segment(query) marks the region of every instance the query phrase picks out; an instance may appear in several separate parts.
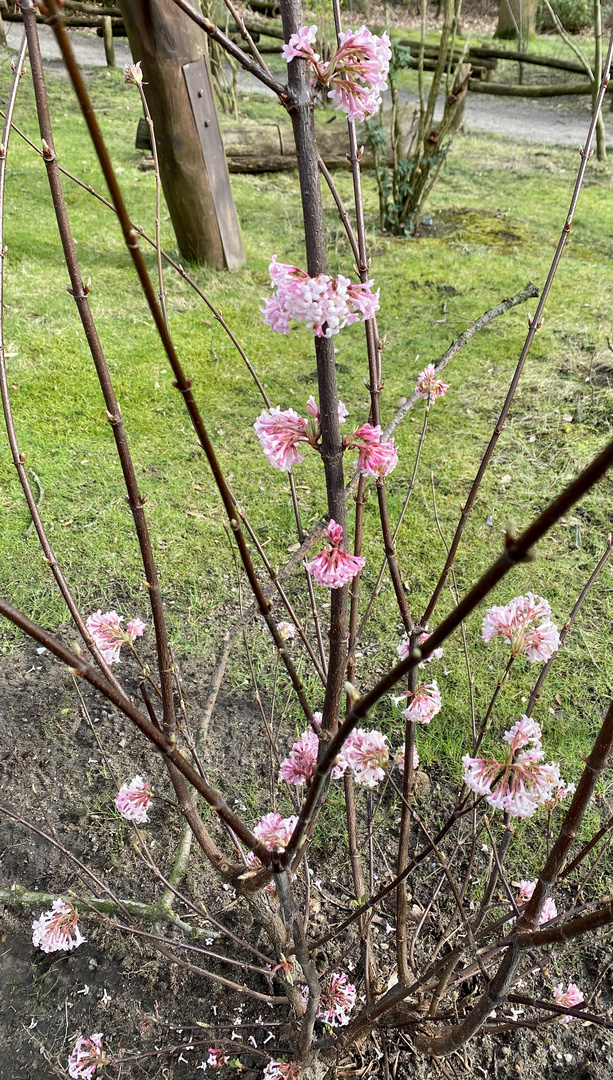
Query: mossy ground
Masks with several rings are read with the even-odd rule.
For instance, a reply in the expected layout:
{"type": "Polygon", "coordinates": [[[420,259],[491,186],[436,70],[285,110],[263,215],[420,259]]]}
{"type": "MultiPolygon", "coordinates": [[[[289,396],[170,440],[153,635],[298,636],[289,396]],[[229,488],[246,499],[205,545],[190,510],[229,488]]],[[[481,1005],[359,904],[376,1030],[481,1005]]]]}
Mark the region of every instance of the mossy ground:
{"type": "MultiPolygon", "coordinates": [[[[146,590],[109,424],[73,302],[70,298],[43,163],[13,134],[7,173],[5,325],[10,386],[21,449],[45,489],[43,514],[59,559],[85,613],[100,606],[147,618],[146,590]]],[[[531,281],[542,287],[567,211],[579,160],[576,151],[512,144],[501,137],[459,136],[428,206],[432,233],[412,241],[380,235],[375,181],[363,177],[372,276],[381,291],[380,332],[385,335],[383,417],[386,422],[415,385],[417,373],[481,313],[531,281]]],[[[238,588],[219,501],[150,320],[113,215],[87,193],[66,181],[66,196],[84,278],[92,277],[91,302],[120,401],[147,510],[177,650],[200,658],[204,672],[209,669],[221,626],[230,625],[238,611],[238,588]]],[[[601,447],[611,435],[611,246],[613,203],[609,170],[590,162],[573,229],[507,424],[467,528],[455,570],[461,593],[497,555],[508,523],[520,530],[601,447]]],[[[451,391],[433,407],[420,472],[397,549],[412,609],[421,614],[442,565],[445,552],[433,520],[432,474],[442,532],[449,539],[499,412],[526,333],[526,307],[511,311],[471,342],[447,370],[451,391]]],[[[169,325],[230,481],[274,566],[282,566],[296,537],[286,479],[267,466],[251,425],[262,407],[258,392],[229,341],[188,286],[167,270],[169,325]]],[[[304,265],[298,178],[296,173],[231,178],[247,254],[247,267],[232,276],[196,267],[191,272],[238,334],[275,404],[302,411],[315,386],[313,343],[303,329],[281,338],[264,326],[257,308],[269,288],[269,256],[304,265]]],[[[574,780],[608,700],[613,668],[610,654],[613,590],[608,569],[587,602],[564,653],[558,658],[534,715],[544,727],[547,756],[574,780]]],[[[498,604],[527,589],[547,596],[560,626],[606,545],[611,523],[611,482],[608,478],[542,541],[536,562],[517,569],[491,597],[498,604]]],[[[5,440],[0,448],[0,588],[4,596],[49,627],[63,625],[67,619],[32,532],[5,440]]],[[[140,110],[138,95],[115,70],[90,75],[89,86],[133,219],[153,233],[154,179],[139,170],[133,137],[140,110]]],[[[449,642],[437,673],[445,707],[435,723],[418,733],[422,763],[457,777],[470,729],[466,672],[459,634],[449,642]]],[[[68,83],[52,75],[49,88],[59,162],[101,191],[103,183],[68,83]]],[[[386,584],[359,656],[358,682],[364,687],[393,661],[400,631],[390,586],[386,584]]],[[[335,337],[340,395],[356,425],[367,419],[363,330],[358,324],[335,337]]],[[[467,625],[478,715],[482,715],[507,656],[502,643],[482,644],[478,611],[467,625]]],[[[392,520],[399,512],[411,472],[424,410],[418,407],[396,433],[401,463],[387,483],[392,520]]],[[[498,703],[495,728],[500,733],[520,716],[535,675],[533,666],[519,662],[498,703]]],[[[326,510],[321,470],[314,454],[295,470],[305,528],[326,510]]],[[[328,193],[324,192],[331,272],[352,273],[352,258],[328,193]]],[[[373,494],[366,504],[364,599],[375,582],[382,555],[373,494]]],[[[32,93],[26,77],[20,92],[15,121],[38,143],[32,93]]],[[[258,631],[253,633],[257,674],[269,689],[273,662],[258,631]]],[[[376,719],[397,746],[402,722],[390,704],[383,704],[376,719]]],[[[252,96],[240,106],[243,115],[272,118],[275,107],[252,96]]],[[[335,179],[348,205],[351,199],[349,174],[340,171],[335,179]]],[[[16,633],[5,623],[0,640],[4,651],[15,647],[16,633]]],[[[246,675],[236,662],[231,674],[235,690],[245,691],[246,675]]],[[[175,239],[164,214],[163,241],[172,253],[175,239]]],[[[454,603],[447,590],[434,622],[454,603]]],[[[307,607],[296,583],[292,594],[301,612],[307,607]]],[[[1,75],[4,98],[10,77],[6,64],[1,75]]],[[[328,596],[318,596],[324,620],[328,596]]]]}

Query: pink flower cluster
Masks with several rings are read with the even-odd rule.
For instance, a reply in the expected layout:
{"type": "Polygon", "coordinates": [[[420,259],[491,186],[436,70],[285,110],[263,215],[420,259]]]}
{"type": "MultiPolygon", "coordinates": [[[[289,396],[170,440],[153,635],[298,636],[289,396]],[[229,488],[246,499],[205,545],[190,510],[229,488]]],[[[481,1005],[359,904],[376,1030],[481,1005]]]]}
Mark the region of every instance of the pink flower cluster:
{"type": "MultiPolygon", "coordinates": [[[[353,769],[355,782],[372,788],[384,777],[389,761],[389,754],[386,737],[377,731],[369,732],[363,729],[357,729],[350,734],[337,758],[331,774],[332,780],[340,779],[348,768],[353,769]]],[[[281,763],[279,777],[288,783],[298,786],[311,781],[316,769],[319,741],[314,731],[307,729],[293,745],[287,758],[281,763]]],[[[321,713],[314,713],[315,722],[321,723],[321,713]]]]}
{"type": "Polygon", "coordinates": [[[503,636],[510,642],[513,657],[523,652],[531,662],[546,661],[558,650],[560,639],[556,625],[551,621],[551,611],[549,603],[542,598],[529,593],[525,596],[514,597],[506,606],[495,606],[487,609],[482,626],[482,637],[487,642],[497,636],[503,636]],[[539,620],[539,625],[533,625],[539,620]]]}
{"type": "Polygon", "coordinates": [[[428,364],[418,375],[418,379],[415,392],[428,399],[428,403],[433,402],[436,398],[444,395],[449,388],[449,384],[445,384],[441,379],[435,379],[435,369],[433,364],[428,364]]]}
{"type": "Polygon", "coordinates": [[[271,1059],[265,1069],[262,1075],[262,1080],[297,1080],[300,1075],[300,1067],[294,1062],[282,1062],[271,1059]]]}
{"type": "Polygon", "coordinates": [[[78,914],[73,905],[58,897],[53,903],[51,909],[41,914],[39,918],[32,923],[32,943],[46,953],[51,953],[59,951],[70,951],[86,941],[78,927],[78,914]]]}
{"type": "Polygon", "coordinates": [[[296,632],[296,628],[293,624],[286,621],[282,621],[278,623],[276,628],[280,635],[282,641],[292,640],[295,636],[296,632]]]}
{"type": "Polygon", "coordinates": [[[124,81],[127,83],[137,85],[143,83],[143,75],[139,61],[133,64],[127,64],[124,68],[124,81]]]}
{"type": "Polygon", "coordinates": [[[283,760],[280,766],[279,779],[297,786],[307,783],[312,779],[316,767],[319,742],[317,735],[312,729],[306,729],[293,745],[287,758],[283,760]]]}
{"type": "Polygon", "coordinates": [[[77,1041],[73,1049],[68,1062],[68,1074],[74,1080],[92,1080],[97,1068],[101,1063],[103,1055],[102,1046],[103,1033],[95,1033],[86,1038],[80,1037],[77,1041]]]}
{"type": "Polygon", "coordinates": [[[358,459],[353,466],[365,477],[379,478],[390,474],[396,466],[398,461],[398,453],[392,438],[386,442],[381,442],[381,425],[374,426],[366,422],[362,427],[356,430],[350,438],[345,441],[346,446],[351,445],[358,449],[358,459]]]}
{"type": "Polygon", "coordinates": [[[379,308],[379,290],[375,293],[371,292],[372,281],[354,284],[340,274],[336,279],[325,273],[312,277],[294,265],[278,263],[274,254],[269,269],[274,295],[264,299],[264,306],[260,308],[265,322],[273,331],[289,334],[291,321],[303,323],[313,332],[314,336],[329,338],[361,317],[363,321],[371,319],[379,308]]]}
{"type": "MultiPolygon", "coordinates": [[[[559,983],[553,990],[553,997],[556,1004],[567,1008],[571,1008],[580,1004],[584,1001],[584,997],[578,986],[573,983],[569,983],[566,991],[563,990],[563,983],[559,983]]],[[[559,1021],[564,1024],[570,1023],[574,1018],[570,1016],[562,1016],[559,1021]]]]}
{"type": "Polygon", "coordinates": [[[295,828],[298,818],[294,815],[284,819],[278,812],[272,812],[263,816],[260,821],[254,828],[253,833],[270,851],[277,850],[285,850],[295,828]]]}
{"type": "Polygon", "coordinates": [[[115,799],[115,804],[118,811],[124,819],[134,821],[140,824],[148,822],[147,810],[152,797],[152,791],[147,782],[137,775],[128,783],[122,785],[115,799]]]}
{"type": "Polygon", "coordinates": [[[380,107],[383,92],[387,87],[387,78],[391,56],[391,43],[386,32],[380,37],[372,34],[364,25],[357,31],[347,30],[339,35],[339,47],[329,62],[323,63],[313,49],[317,33],[317,26],[301,27],[298,33],[292,35],[282,54],[287,61],[300,57],[306,59],[313,71],[319,84],[329,86],[328,96],[337,108],[345,112],[351,120],[361,121],[373,115],[380,107]]]}
{"type": "MultiPolygon", "coordinates": [[[[400,659],[404,659],[408,657],[410,653],[410,636],[405,632],[402,640],[396,649],[400,659]]],[[[430,663],[434,659],[441,659],[443,655],[443,647],[437,648],[417,666],[423,668],[426,663],[430,663]]],[[[424,644],[431,635],[425,631],[418,639],[418,646],[424,644]]]]}
{"type": "MultiPolygon", "coordinates": [[[[404,745],[397,749],[394,759],[394,763],[399,770],[404,774],[405,766],[405,749],[404,745]]],[[[413,769],[416,770],[419,765],[419,759],[416,747],[414,745],[413,752],[413,769]]]]}
{"type": "Polygon", "coordinates": [[[227,1063],[228,1065],[230,1059],[224,1048],[219,1049],[211,1047],[209,1047],[207,1052],[208,1052],[207,1066],[214,1069],[222,1069],[227,1063]]]}
{"type": "MultiPolygon", "coordinates": [[[[557,917],[558,914],[555,902],[552,897],[547,897],[544,904],[539,917],[539,925],[546,923],[557,917]]],[[[530,901],[536,886],[536,881],[529,881],[521,879],[519,883],[520,892],[518,898],[519,903],[530,901]]]]}
{"type": "Polygon", "coordinates": [[[331,589],[341,588],[354,578],[365,565],[365,558],[361,556],[354,556],[343,551],[340,546],[343,538],[343,531],[341,526],[331,519],[329,525],[324,531],[324,536],[330,540],[331,545],[305,565],[306,570],[313,575],[318,583],[331,589]]]}
{"type": "Polygon", "coordinates": [[[130,620],[127,624],[125,630],[119,625],[125,620],[114,611],[103,613],[100,608],[96,613],[90,615],[86,621],[86,626],[94,641],[108,665],[119,662],[121,645],[126,644],[133,644],[136,638],[142,636],[147,625],[138,618],[130,620]]]}
{"type": "Polygon", "coordinates": [[[431,684],[422,684],[417,687],[414,692],[407,691],[405,696],[410,699],[410,704],[403,712],[403,716],[408,720],[418,724],[429,724],[433,718],[440,712],[442,706],[441,695],[437,682],[433,680],[431,684]]]}
{"type": "MultiPolygon", "coordinates": [[[[356,987],[348,982],[348,976],[344,973],[331,973],[327,987],[322,991],[316,1017],[332,1027],[344,1026],[349,1023],[350,1015],[354,1007],[356,998],[356,987]]],[[[309,993],[308,986],[303,989],[303,1003],[308,1001],[309,993]]]]}
{"type": "MultiPolygon", "coordinates": [[[[265,455],[270,465],[283,471],[289,471],[293,465],[303,461],[303,457],[296,449],[300,443],[308,443],[315,448],[321,434],[320,421],[320,410],[312,395],[307,402],[307,411],[315,418],[311,420],[300,416],[292,409],[282,410],[278,407],[263,411],[253,425],[265,455]]],[[[348,413],[345,405],[339,400],[338,407],[339,422],[343,424],[348,413]]]]}
{"type": "Polygon", "coordinates": [[[532,816],[540,806],[549,804],[556,798],[563,798],[573,790],[571,785],[566,785],[560,775],[558,764],[543,764],[544,754],[541,743],[542,733],[539,725],[525,715],[503,736],[509,747],[504,762],[493,758],[473,758],[466,754],[462,759],[464,770],[464,783],[479,796],[486,796],[486,801],[495,808],[502,810],[513,817],[526,818],[532,816]]]}
{"type": "Polygon", "coordinates": [[[384,778],[386,769],[389,763],[389,753],[386,736],[377,731],[367,731],[363,729],[356,729],[348,737],[339,756],[353,770],[355,782],[371,789],[384,778]]]}

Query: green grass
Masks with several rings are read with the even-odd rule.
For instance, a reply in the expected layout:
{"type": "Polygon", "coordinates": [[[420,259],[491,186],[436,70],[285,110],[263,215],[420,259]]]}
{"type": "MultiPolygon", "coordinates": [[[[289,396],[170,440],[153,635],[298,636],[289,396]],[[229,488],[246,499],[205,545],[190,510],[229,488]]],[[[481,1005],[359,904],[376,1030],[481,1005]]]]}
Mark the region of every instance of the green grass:
{"type": "MultiPolygon", "coordinates": [[[[58,558],[85,612],[100,606],[148,617],[141,564],[104,406],[67,284],[43,164],[15,135],[9,152],[6,225],[6,334],[10,382],[20,447],[45,488],[44,515],[58,558]]],[[[576,151],[514,144],[498,137],[458,137],[428,208],[435,221],[431,236],[411,241],[379,234],[377,193],[370,175],[363,180],[373,279],[381,290],[380,332],[385,335],[383,417],[386,422],[415,385],[418,370],[441,355],[454,337],[480,313],[531,281],[542,286],[567,210],[578,162],[576,151]]],[[[238,609],[237,585],[218,497],[172,381],[112,213],[66,180],[66,195],[84,276],[92,279],[91,302],[120,401],[147,510],[175,642],[208,669],[221,626],[231,625],[238,609]]],[[[573,231],[506,427],[469,522],[457,563],[458,586],[463,592],[499,553],[508,522],[520,530],[610,438],[612,391],[603,382],[611,324],[610,244],[613,222],[610,173],[591,163],[573,231]]],[[[445,557],[433,516],[430,472],[434,475],[441,528],[449,539],[498,414],[526,332],[526,307],[511,312],[473,340],[448,369],[449,394],[434,406],[415,492],[399,539],[398,553],[412,609],[421,614],[445,557]]],[[[268,468],[251,426],[263,405],[232,345],[191,290],[168,270],[166,280],[171,330],[229,479],[274,566],[282,565],[295,538],[286,479],[268,468]]],[[[232,275],[194,268],[193,275],[238,333],[276,405],[302,410],[315,387],[313,346],[305,330],[277,337],[262,323],[257,307],[267,292],[269,256],[304,265],[298,180],[294,172],[267,176],[233,176],[232,185],[247,250],[247,267],[232,275]]],[[[585,607],[567,648],[557,661],[535,714],[544,727],[546,752],[574,779],[608,700],[613,666],[610,655],[613,591],[608,569],[585,607]]],[[[560,626],[605,546],[611,523],[611,482],[609,478],[542,541],[536,562],[517,569],[491,597],[498,604],[527,589],[547,596],[560,626]]],[[[33,533],[24,538],[28,517],[4,439],[0,448],[0,588],[3,595],[49,627],[66,624],[66,617],[33,533]]],[[[139,172],[133,136],[140,110],[136,92],[124,85],[119,72],[98,72],[88,80],[133,219],[153,231],[154,185],[152,174],[139,172]]],[[[422,763],[457,774],[469,731],[467,677],[458,637],[450,640],[437,675],[445,706],[437,721],[417,734],[422,763]]],[[[66,81],[51,77],[48,85],[60,161],[91,185],[104,186],[66,81]]],[[[359,657],[358,681],[362,687],[393,662],[401,628],[387,583],[359,657]]],[[[357,426],[368,417],[362,330],[356,325],[335,337],[340,394],[357,426]]],[[[505,646],[480,639],[481,610],[468,623],[478,716],[482,713],[506,660],[505,646]]],[[[410,475],[424,411],[418,407],[398,431],[400,464],[387,485],[392,518],[397,518],[410,475]]],[[[521,713],[535,675],[533,666],[519,662],[497,706],[495,729],[499,734],[521,713]]],[[[321,471],[314,454],[295,470],[304,523],[311,526],[326,509],[321,471]]],[[[372,491],[366,506],[364,597],[375,582],[380,563],[376,503],[372,491]]],[[[332,272],[352,273],[352,258],[326,193],[326,223],[332,272]]],[[[34,103],[26,78],[20,93],[15,121],[36,140],[34,103]]],[[[252,633],[259,677],[270,688],[272,664],[259,629],[252,633]]],[[[381,704],[376,720],[398,746],[402,720],[389,703],[381,704]]],[[[273,118],[275,108],[253,97],[240,108],[244,116],[273,118]]],[[[234,693],[249,689],[237,660],[231,672],[234,693]]],[[[342,171],[335,177],[345,200],[350,202],[350,176],[342,171]]],[[[0,641],[5,651],[15,646],[16,634],[5,623],[0,641]]],[[[298,582],[289,589],[300,611],[307,610],[298,582]]],[[[437,620],[453,605],[447,591],[437,611],[437,620]]],[[[165,214],[164,243],[172,252],[174,240],[165,214]]],[[[329,597],[317,592],[324,618],[329,597]]],[[[301,724],[292,706],[287,718],[301,724]]]]}

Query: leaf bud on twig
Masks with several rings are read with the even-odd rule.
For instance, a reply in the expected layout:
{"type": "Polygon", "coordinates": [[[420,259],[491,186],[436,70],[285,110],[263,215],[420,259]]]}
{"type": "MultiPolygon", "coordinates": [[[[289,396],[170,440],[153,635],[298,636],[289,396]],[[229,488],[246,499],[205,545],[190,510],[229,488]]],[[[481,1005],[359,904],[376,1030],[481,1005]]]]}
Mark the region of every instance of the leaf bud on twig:
{"type": "Polygon", "coordinates": [[[358,691],[354,685],[350,682],[345,682],[345,690],[348,696],[352,702],[356,702],[360,699],[360,695],[358,691]]]}

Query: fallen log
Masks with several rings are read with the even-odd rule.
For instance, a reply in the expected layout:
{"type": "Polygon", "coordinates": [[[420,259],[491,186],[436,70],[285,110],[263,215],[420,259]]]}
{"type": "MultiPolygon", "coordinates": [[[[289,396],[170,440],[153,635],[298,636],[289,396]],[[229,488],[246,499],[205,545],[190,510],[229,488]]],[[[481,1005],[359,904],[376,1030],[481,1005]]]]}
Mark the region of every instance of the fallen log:
{"type": "Polygon", "coordinates": [[[277,0],[247,0],[247,6],[252,9],[273,16],[280,13],[280,5],[277,0]]]}
{"type": "Polygon", "coordinates": [[[488,58],[514,61],[586,75],[585,67],[576,61],[565,60],[552,57],[546,57],[536,54],[485,46],[483,47],[470,47],[469,57],[488,59],[488,58]]]}
{"type": "Polygon", "coordinates": [[[120,9],[115,7],[100,5],[93,3],[86,2],[86,0],[64,0],[63,7],[65,11],[74,11],[78,13],[89,15],[117,17],[116,18],[122,19],[122,13],[120,9]]]}
{"type": "MultiPolygon", "coordinates": [[[[259,173],[292,169],[296,167],[295,143],[291,123],[247,124],[227,124],[220,128],[229,172],[259,173]]],[[[331,122],[316,125],[316,136],[319,153],[328,167],[349,167],[349,143],[345,124],[335,117],[331,122]]],[[[404,105],[400,112],[400,121],[403,134],[403,144],[407,144],[415,113],[414,106],[404,105]]],[[[138,124],[135,144],[137,149],[151,152],[149,129],[145,119],[141,118],[138,124]]],[[[364,165],[369,166],[374,163],[371,149],[365,143],[362,159],[364,165]]],[[[153,158],[142,161],[140,167],[145,171],[152,166],[153,158]]],[[[383,115],[383,121],[389,125],[389,112],[383,115]]],[[[364,143],[363,134],[358,132],[359,141],[364,143]]]]}
{"type": "MultiPolygon", "coordinates": [[[[63,20],[68,27],[76,28],[80,27],[85,28],[98,28],[102,29],[102,17],[96,18],[92,16],[88,17],[66,16],[63,20]]],[[[19,12],[2,14],[3,21],[8,22],[23,23],[23,17],[19,12]]],[[[123,19],[114,17],[110,20],[115,34],[115,27],[123,27],[123,19]]],[[[48,16],[40,15],[37,11],[36,16],[36,21],[41,24],[48,24],[48,16]]]]}
{"type": "MultiPolygon", "coordinates": [[[[586,81],[572,83],[530,86],[518,84],[486,83],[480,80],[470,79],[468,87],[469,91],[506,97],[531,98],[540,98],[573,95],[592,95],[592,84],[586,81]]],[[[607,93],[613,92],[613,85],[609,85],[607,93]]]]}

